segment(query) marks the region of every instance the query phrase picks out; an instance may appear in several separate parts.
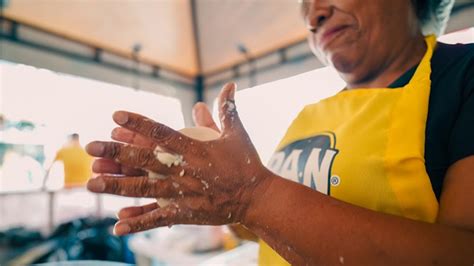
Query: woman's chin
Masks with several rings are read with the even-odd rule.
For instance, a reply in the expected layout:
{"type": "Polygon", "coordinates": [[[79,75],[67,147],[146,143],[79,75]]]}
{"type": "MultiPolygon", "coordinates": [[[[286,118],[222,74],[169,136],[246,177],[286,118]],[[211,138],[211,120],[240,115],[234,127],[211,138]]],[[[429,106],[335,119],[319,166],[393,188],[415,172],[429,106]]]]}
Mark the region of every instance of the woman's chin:
{"type": "Polygon", "coordinates": [[[347,54],[341,53],[333,53],[335,54],[331,54],[329,62],[331,62],[331,64],[337,71],[338,72],[343,75],[349,75],[354,72],[358,64],[358,61],[348,57],[347,54]]]}

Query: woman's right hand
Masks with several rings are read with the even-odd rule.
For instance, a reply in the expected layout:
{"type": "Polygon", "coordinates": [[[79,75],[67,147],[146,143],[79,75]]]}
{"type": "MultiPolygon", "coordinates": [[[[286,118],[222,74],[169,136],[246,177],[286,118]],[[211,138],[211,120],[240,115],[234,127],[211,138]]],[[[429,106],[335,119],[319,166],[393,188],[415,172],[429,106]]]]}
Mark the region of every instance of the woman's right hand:
{"type": "MultiPolygon", "coordinates": [[[[95,161],[93,167],[93,172],[101,174],[110,174],[128,176],[142,176],[146,174],[143,170],[130,168],[112,160],[103,158],[95,161]]],[[[192,115],[195,125],[201,127],[207,127],[216,131],[221,132],[213,118],[209,108],[205,103],[199,102],[194,106],[192,115]]],[[[230,225],[230,229],[240,238],[248,240],[257,240],[258,238],[251,232],[242,226],[237,224],[230,225]]],[[[128,207],[121,210],[117,216],[130,218],[141,214],[141,212],[137,212],[135,208],[128,207]]],[[[153,144],[142,138],[140,143],[136,143],[143,147],[149,147],[153,144]]],[[[153,203],[148,207],[153,208],[157,207],[155,202],[153,203]]]]}
{"type": "MultiPolygon", "coordinates": [[[[264,167],[238,115],[234,99],[235,85],[231,83],[223,87],[219,97],[219,115],[222,128],[219,138],[208,141],[195,140],[160,123],[140,115],[124,111],[115,112],[113,119],[120,126],[112,131],[112,137],[116,142],[95,141],[87,145],[86,150],[90,155],[102,158],[93,165],[96,172],[122,174],[122,176],[103,174],[89,181],[87,186],[90,191],[97,193],[105,193],[133,197],[165,198],[170,199],[170,204],[158,209],[156,205],[126,208],[119,212],[119,221],[115,228],[117,234],[121,235],[174,224],[195,224],[218,225],[245,222],[248,210],[257,203],[274,179],[270,171],[264,167]],[[160,180],[150,178],[134,169],[125,169],[110,160],[118,161],[124,165],[149,171],[168,177],[160,180]],[[125,174],[128,170],[133,171],[132,175],[125,174]],[[172,164],[167,161],[170,157],[174,160],[172,164]],[[106,166],[109,171],[103,171],[106,166]]],[[[207,110],[208,121],[207,126],[215,126],[207,110]]],[[[204,118],[198,115],[199,119],[204,118]]]]}

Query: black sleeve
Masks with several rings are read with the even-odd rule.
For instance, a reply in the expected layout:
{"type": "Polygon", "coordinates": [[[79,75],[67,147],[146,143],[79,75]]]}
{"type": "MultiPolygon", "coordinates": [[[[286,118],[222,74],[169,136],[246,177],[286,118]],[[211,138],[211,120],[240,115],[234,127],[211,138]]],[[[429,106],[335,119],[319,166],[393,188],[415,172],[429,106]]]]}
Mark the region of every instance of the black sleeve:
{"type": "Polygon", "coordinates": [[[465,72],[463,86],[462,101],[456,121],[452,130],[449,142],[449,161],[450,165],[463,158],[474,155],[474,56],[465,72]]]}

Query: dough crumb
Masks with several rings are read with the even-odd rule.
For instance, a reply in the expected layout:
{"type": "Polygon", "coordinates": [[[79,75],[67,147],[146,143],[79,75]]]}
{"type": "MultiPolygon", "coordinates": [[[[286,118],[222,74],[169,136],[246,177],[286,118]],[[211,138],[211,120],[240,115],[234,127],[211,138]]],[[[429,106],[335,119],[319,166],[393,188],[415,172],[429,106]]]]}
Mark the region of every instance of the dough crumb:
{"type": "Polygon", "coordinates": [[[149,178],[156,179],[160,179],[162,180],[168,178],[165,176],[151,171],[147,171],[148,175],[149,178]]]}
{"type": "Polygon", "coordinates": [[[156,201],[157,199],[157,204],[158,204],[160,208],[164,208],[170,205],[171,201],[170,199],[162,198],[157,198],[156,201]]]}
{"type": "Polygon", "coordinates": [[[201,180],[201,182],[204,186],[205,189],[202,190],[204,190],[209,188],[209,184],[204,180],[201,180]]]}
{"type": "Polygon", "coordinates": [[[234,111],[236,106],[235,106],[234,102],[227,100],[224,104],[224,106],[227,105],[227,110],[228,112],[232,112],[234,111]]]}
{"type": "Polygon", "coordinates": [[[174,166],[172,165],[177,166],[183,164],[183,157],[182,155],[167,153],[168,152],[163,152],[160,147],[156,147],[154,151],[154,154],[157,160],[161,163],[168,166],[169,167],[174,166]]]}
{"type": "Polygon", "coordinates": [[[339,257],[339,262],[342,264],[344,264],[344,257],[342,256],[339,257]]]}

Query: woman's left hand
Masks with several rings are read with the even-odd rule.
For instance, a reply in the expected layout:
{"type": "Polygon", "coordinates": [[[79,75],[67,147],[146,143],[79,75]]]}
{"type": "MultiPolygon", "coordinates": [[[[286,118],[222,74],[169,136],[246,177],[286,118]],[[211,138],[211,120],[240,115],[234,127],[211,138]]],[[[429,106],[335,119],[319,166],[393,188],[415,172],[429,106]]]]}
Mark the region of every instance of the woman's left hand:
{"type": "Polygon", "coordinates": [[[133,197],[165,198],[170,199],[170,204],[161,208],[155,203],[142,206],[124,208],[118,214],[119,220],[115,228],[115,233],[121,235],[176,224],[198,224],[217,225],[242,222],[255,197],[262,193],[256,191],[266,186],[270,172],[264,167],[239,118],[234,104],[235,84],[231,83],[225,85],[219,96],[219,114],[222,130],[220,138],[210,141],[199,141],[188,137],[164,125],[137,114],[121,111],[115,113],[113,119],[120,126],[112,131],[112,138],[118,142],[92,142],[85,148],[90,155],[102,158],[95,162],[95,168],[111,168],[110,173],[117,173],[120,169],[112,169],[120,164],[124,170],[121,175],[103,174],[96,178],[90,180],[87,187],[90,191],[98,193],[107,193],[133,197]],[[144,171],[154,172],[167,177],[165,179],[149,178],[144,171]],[[165,157],[173,160],[168,162],[163,159],[165,157]],[[119,164],[114,164],[112,160],[119,164]]]}

